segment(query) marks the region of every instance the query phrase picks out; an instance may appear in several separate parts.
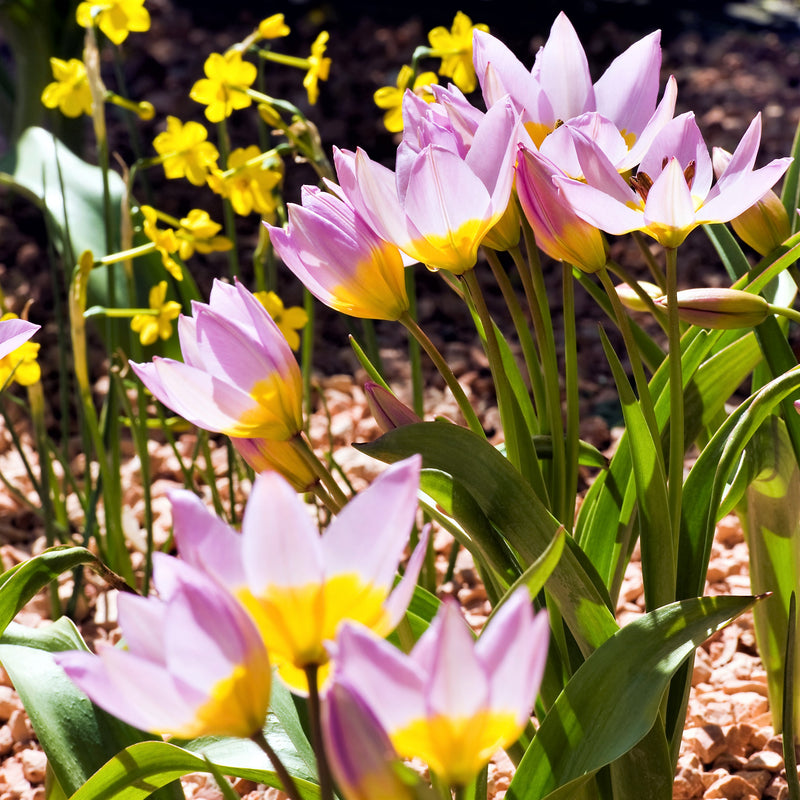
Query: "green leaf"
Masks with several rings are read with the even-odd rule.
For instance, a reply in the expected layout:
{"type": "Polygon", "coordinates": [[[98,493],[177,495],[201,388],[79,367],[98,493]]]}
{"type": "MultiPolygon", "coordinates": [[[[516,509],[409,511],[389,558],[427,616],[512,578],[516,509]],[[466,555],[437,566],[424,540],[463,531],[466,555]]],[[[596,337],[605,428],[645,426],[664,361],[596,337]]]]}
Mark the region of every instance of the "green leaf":
{"type": "Polygon", "coordinates": [[[755,599],[748,597],[703,597],[671,604],[649,613],[625,626],[592,654],[575,673],[545,718],[519,766],[506,796],[511,800],[539,800],[569,782],[593,773],[622,756],[646,735],[657,719],[663,694],[674,672],[702,641],[750,607],[755,599]]]}
{"type": "MultiPolygon", "coordinates": [[[[524,566],[532,564],[545,551],[561,527],[528,484],[507,460],[482,438],[463,428],[448,423],[430,422],[405,426],[385,434],[374,442],[357,446],[363,452],[390,463],[417,453],[423,455],[423,468],[444,471],[472,497],[491,524],[519,556],[524,566]]],[[[564,552],[547,583],[547,588],[557,603],[561,613],[584,653],[589,654],[619,628],[610,609],[610,603],[598,576],[572,538],[568,537],[564,552]]]]}
{"type": "MultiPolygon", "coordinates": [[[[767,673],[767,685],[775,732],[782,731],[783,688],[785,676],[785,657],[791,595],[800,587],[800,471],[794,457],[782,419],[770,416],[754,435],[742,455],[745,467],[753,476],[738,510],[749,551],[749,568],[751,590],[754,594],[771,593],[754,610],[754,626],[759,653],[767,673]]],[[[800,725],[800,696],[792,696],[794,726],[800,725]]]]}
{"type": "MultiPolygon", "coordinates": [[[[72,795],[72,800],[141,800],[157,789],[191,772],[208,772],[208,767],[204,757],[164,741],[150,741],[132,745],[119,752],[102,767],[79,791],[72,795]]],[[[241,750],[235,753],[228,752],[231,762],[208,755],[222,774],[240,777],[277,788],[281,785],[266,756],[256,745],[248,740],[240,740],[241,750]]],[[[308,800],[318,800],[319,786],[297,778],[296,783],[302,797],[308,800]]]]}
{"type": "MultiPolygon", "coordinates": [[[[110,758],[124,747],[153,737],[122,722],[93,705],[74,685],[54,662],[51,652],[87,648],[75,626],[65,617],[44,628],[30,629],[12,622],[0,639],[0,660],[14,683],[58,782],[67,795],[72,795],[110,758]]],[[[181,797],[180,791],[170,788],[167,797],[181,797]]]]}
{"type": "Polygon", "coordinates": [[[800,204],[800,123],[796,129],[791,152],[793,160],[785,174],[781,199],[791,222],[793,232],[798,230],[798,218],[797,209],[800,204]]]}
{"type": "Polygon", "coordinates": [[[13,568],[0,576],[0,631],[4,630],[24,605],[41,589],[57,579],[61,574],[81,565],[96,562],[96,557],[88,550],[82,547],[60,546],[46,551],[13,568]]]}
{"type": "Polygon", "coordinates": [[[797,774],[797,760],[795,746],[797,731],[793,709],[792,698],[796,697],[797,651],[797,632],[796,593],[793,592],[790,599],[786,639],[785,661],[786,667],[783,691],[784,702],[783,709],[783,752],[790,800],[800,800],[800,781],[797,774]]]}

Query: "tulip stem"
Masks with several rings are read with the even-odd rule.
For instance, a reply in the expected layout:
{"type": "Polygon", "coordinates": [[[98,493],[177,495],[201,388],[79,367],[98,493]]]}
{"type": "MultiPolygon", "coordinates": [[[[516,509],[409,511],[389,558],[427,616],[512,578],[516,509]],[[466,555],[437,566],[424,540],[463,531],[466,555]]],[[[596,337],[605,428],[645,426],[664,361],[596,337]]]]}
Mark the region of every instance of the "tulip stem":
{"type": "Polygon", "coordinates": [[[302,433],[289,440],[297,453],[311,469],[313,473],[319,477],[324,487],[329,494],[334,506],[326,502],[326,506],[334,513],[338,511],[349,501],[329,470],[314,452],[312,447],[302,433]]]}
{"type": "Polygon", "coordinates": [[[668,476],[669,502],[674,543],[676,543],[679,533],[682,496],[684,449],[683,386],[680,339],[681,334],[677,293],[677,248],[665,248],[666,256],[666,293],[667,297],[670,389],[669,458],[668,476]]]}
{"type": "Polygon", "coordinates": [[[260,730],[251,735],[251,740],[266,754],[270,761],[283,786],[285,793],[293,800],[302,800],[302,797],[292,777],[274,750],[270,745],[264,735],[263,731],[260,730]]]}
{"type": "Polygon", "coordinates": [[[455,398],[469,428],[475,433],[485,439],[485,434],[479,420],[466,395],[446,361],[433,343],[409,313],[406,312],[397,319],[422,347],[434,363],[455,398]]]}
{"type": "Polygon", "coordinates": [[[769,304],[768,307],[770,313],[782,316],[796,323],[800,324],[800,312],[790,308],[769,304]]]}
{"type": "Polygon", "coordinates": [[[320,702],[317,664],[308,664],[305,669],[309,692],[308,701],[308,707],[312,736],[312,745],[315,752],[321,800],[333,800],[333,788],[329,765],[325,753],[322,735],[320,702]]]}

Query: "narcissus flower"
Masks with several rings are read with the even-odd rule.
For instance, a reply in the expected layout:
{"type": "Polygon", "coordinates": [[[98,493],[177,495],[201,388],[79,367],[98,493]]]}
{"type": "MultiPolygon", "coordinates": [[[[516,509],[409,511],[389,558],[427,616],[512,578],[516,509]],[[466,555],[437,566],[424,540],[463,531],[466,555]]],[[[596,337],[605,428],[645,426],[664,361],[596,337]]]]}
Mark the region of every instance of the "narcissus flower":
{"type": "Polygon", "coordinates": [[[324,684],[330,667],[325,642],[334,639],[343,620],[356,620],[380,636],[388,635],[400,621],[410,601],[423,557],[427,537],[423,536],[397,588],[391,590],[398,565],[408,541],[415,514],[421,457],[415,456],[390,467],[371,486],[347,503],[321,537],[298,494],[277,474],[266,471],[257,477],[244,514],[241,535],[218,520],[209,523],[209,513],[195,494],[185,491],[172,493],[175,538],[181,557],[217,578],[251,612],[279,674],[294,692],[304,693],[309,689],[305,669],[317,666],[320,683],[324,684]]]}
{"type": "Polygon", "coordinates": [[[308,70],[303,80],[303,85],[307,92],[309,103],[314,106],[318,98],[319,90],[318,83],[328,79],[332,60],[324,55],[329,37],[328,31],[321,31],[311,47],[311,52],[308,59],[308,70]]]}
{"type": "Polygon", "coordinates": [[[246,148],[238,148],[232,151],[228,159],[226,171],[214,170],[208,177],[208,184],[214,192],[228,198],[234,211],[239,215],[246,216],[254,212],[264,217],[272,217],[278,202],[274,192],[283,179],[283,165],[280,159],[269,153],[265,154],[254,144],[246,148]]]}
{"type": "MultiPolygon", "coordinates": [[[[737,217],[731,219],[731,225],[738,236],[760,254],[765,255],[784,242],[791,234],[791,223],[785,207],[778,196],[773,190],[769,190],[763,197],[737,217]]],[[[728,151],[715,146],[712,151],[712,161],[715,174],[718,180],[727,168],[732,157],[728,151]]]]}
{"type": "Polygon", "coordinates": [[[498,748],[505,748],[517,740],[528,720],[544,671],[548,639],[548,623],[545,611],[534,617],[527,589],[522,587],[507,599],[476,643],[455,601],[445,600],[430,626],[408,655],[356,625],[344,625],[335,643],[335,679],[355,688],[376,715],[401,758],[423,758],[440,779],[455,787],[470,782],[498,748]]]}
{"type": "Polygon", "coordinates": [[[48,108],[58,108],[65,116],[73,118],[78,117],[82,114],[92,115],[93,101],[85,65],[82,61],[73,58],[66,61],[51,56],[50,63],[55,81],[47,85],[42,93],[41,102],[48,108]]]}
{"type": "Polygon", "coordinates": [[[327,305],[343,313],[362,318],[396,320],[410,308],[405,288],[403,259],[398,249],[380,238],[354,208],[345,200],[333,193],[307,186],[302,189],[302,205],[288,204],[289,225],[286,229],[266,225],[277,254],[314,296],[327,305]]]}
{"type": "Polygon", "coordinates": [[[119,619],[128,650],[105,645],[95,656],[87,652],[70,651],[53,654],[55,659],[71,679],[97,705],[127,723],[144,730],[187,738],[209,735],[249,737],[263,728],[270,697],[271,673],[267,652],[251,618],[228,593],[206,575],[175,558],[158,552],[154,556],[154,581],[160,597],[145,598],[127,593],[118,597],[119,619]]]}
{"type": "Polygon", "coordinates": [[[177,238],[175,230],[171,228],[161,229],[157,224],[159,218],[157,210],[149,206],[140,207],[143,216],[142,229],[144,234],[153,244],[161,257],[163,265],[170,275],[179,281],[183,279],[182,268],[172,256],[177,253],[180,243],[177,238]]]}
{"type": "Polygon", "coordinates": [[[479,122],[468,150],[454,150],[455,132],[444,131],[447,142],[414,143],[407,125],[403,144],[399,150],[396,173],[371,160],[364,151],[334,151],[334,159],[343,194],[381,238],[392,243],[413,259],[419,260],[431,269],[444,269],[460,275],[475,266],[478,247],[488,231],[499,221],[507,209],[512,189],[518,118],[509,102],[494,105],[479,122]]]}
{"type": "Polygon", "coordinates": [[[147,387],[159,400],[178,414],[199,427],[234,437],[261,438],[283,441],[293,438],[302,429],[302,380],[298,364],[286,341],[261,303],[240,284],[231,285],[215,280],[208,304],[193,302],[193,317],[179,317],[178,330],[184,363],[156,356],[152,363],[130,363],[133,369],[147,387]]]}
{"type": "Polygon", "coordinates": [[[283,13],[278,13],[261,20],[258,26],[258,34],[261,39],[272,39],[284,37],[290,35],[290,28],[285,23],[285,17],[283,13]]]}
{"type": "Polygon", "coordinates": [[[131,321],[131,329],[138,334],[142,345],[146,346],[154,344],[159,338],[164,340],[169,339],[172,334],[172,320],[176,319],[181,312],[181,304],[173,300],[166,301],[167,281],[163,280],[151,288],[149,294],[149,306],[156,314],[136,314],[131,321]]]}
{"type": "Polygon", "coordinates": [[[178,241],[178,255],[184,260],[190,258],[196,249],[199,253],[225,252],[231,249],[233,244],[229,238],[218,234],[222,227],[219,223],[212,221],[207,211],[199,209],[192,209],[187,215],[179,220],[179,224],[176,230],[176,237],[178,241]]]}
{"type": "Polygon", "coordinates": [[[79,4],[76,10],[77,23],[82,27],[86,28],[97,25],[100,29],[114,44],[119,45],[127,38],[129,32],[143,32],[148,30],[150,26],[150,14],[144,6],[145,0],[91,0],[79,4]]]}
{"type": "Polygon", "coordinates": [[[213,53],[205,60],[204,69],[206,78],[196,81],[190,92],[190,97],[197,102],[206,105],[205,116],[210,122],[219,122],[231,115],[234,110],[246,108],[253,102],[247,92],[257,77],[257,70],[254,64],[243,60],[241,52],[234,49],[224,54],[213,53]]]}
{"type": "Polygon", "coordinates": [[[634,166],[659,130],[673,116],[676,98],[675,79],[670,79],[660,104],[656,108],[661,64],[660,31],[644,37],[615,59],[598,81],[592,84],[586,55],[575,30],[563,11],[556,18],[547,41],[537,54],[533,68],[529,72],[506,46],[488,34],[476,31],[474,50],[475,66],[487,106],[492,105],[509,93],[535,146],[539,147],[556,132],[552,150],[544,153],[574,178],[575,156],[568,153],[570,142],[558,129],[590,111],[604,120],[603,142],[614,149],[613,161],[622,172],[634,166]],[[562,154],[566,149],[568,162],[562,161],[562,154]]]}
{"type": "Polygon", "coordinates": [[[520,146],[517,164],[517,193],[522,210],[534,233],[537,245],[552,258],[571,264],[586,272],[595,272],[607,263],[607,250],[605,241],[601,232],[578,216],[553,183],[553,175],[566,176],[560,169],[541,154],[520,146]]]}
{"type": "Polygon", "coordinates": [[[444,27],[437,27],[430,31],[428,37],[431,48],[431,55],[442,59],[439,71],[440,75],[452,78],[454,84],[465,93],[473,92],[477,86],[475,71],[473,67],[473,30],[488,33],[489,29],[485,24],[473,25],[471,19],[465,14],[459,11],[456,15],[452,26],[449,31],[444,27]]]}
{"type": "Polygon", "coordinates": [[[194,121],[183,123],[176,117],[167,116],[167,130],[156,136],[153,142],[154,148],[161,155],[166,178],[171,179],[186,177],[193,185],[200,186],[205,184],[208,174],[216,165],[219,154],[215,145],[207,140],[208,132],[204,126],[194,121]]]}
{"type": "Polygon", "coordinates": [[[374,101],[377,106],[385,111],[383,119],[386,129],[390,132],[399,132],[403,130],[403,120],[402,109],[404,94],[408,88],[426,102],[432,102],[434,97],[430,90],[430,86],[438,83],[437,75],[432,72],[422,72],[415,77],[412,67],[404,64],[399,71],[395,87],[387,86],[379,88],[374,94],[374,101]],[[413,77],[413,86],[411,83],[413,77]]]}
{"type": "Polygon", "coordinates": [[[276,324],[292,350],[297,350],[300,345],[300,338],[298,332],[304,328],[308,321],[308,314],[302,307],[294,306],[286,308],[283,301],[278,294],[272,291],[255,292],[255,297],[261,302],[276,324]]]}
{"type": "Polygon", "coordinates": [[[604,153],[582,134],[573,133],[574,141],[586,182],[554,178],[561,191],[578,214],[589,223],[615,235],[641,229],[668,248],[678,247],[695,227],[707,223],[728,221],[738,216],[764,196],[790,165],[791,158],[776,159],[760,169],[753,169],[760,140],[761,126],[760,115],[756,116],[742,138],[727,167],[713,187],[711,158],[692,113],[686,113],[669,122],[656,137],[642,159],[637,174],[628,185],[604,153]]]}

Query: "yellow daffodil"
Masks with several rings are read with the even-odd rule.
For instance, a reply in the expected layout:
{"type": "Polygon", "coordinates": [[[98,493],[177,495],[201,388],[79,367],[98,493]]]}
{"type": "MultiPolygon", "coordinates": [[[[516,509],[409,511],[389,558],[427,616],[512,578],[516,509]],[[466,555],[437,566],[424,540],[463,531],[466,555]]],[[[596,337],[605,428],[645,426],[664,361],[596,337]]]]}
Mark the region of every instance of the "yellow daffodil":
{"type": "Polygon", "coordinates": [[[239,51],[231,50],[225,54],[213,53],[205,60],[204,69],[206,78],[198,80],[191,89],[190,96],[195,101],[206,105],[205,115],[210,122],[219,122],[229,116],[233,110],[246,108],[253,102],[246,92],[256,79],[257,70],[254,64],[242,60],[242,55],[239,51]]]}
{"type": "MultiPolygon", "coordinates": [[[[41,370],[37,360],[40,344],[27,341],[0,359],[0,388],[14,381],[23,386],[29,386],[38,382],[41,377],[41,370]]],[[[17,314],[7,313],[2,316],[1,321],[18,319],[17,314]]]]}
{"type": "Polygon", "coordinates": [[[129,32],[144,32],[150,28],[150,14],[144,7],[145,0],[100,0],[93,2],[82,2],[77,6],[76,15],[78,24],[85,28],[97,25],[100,29],[114,44],[119,45],[127,38],[129,32]]]}
{"type": "Polygon", "coordinates": [[[74,118],[83,114],[92,115],[92,96],[84,63],[77,59],[64,60],[53,57],[49,60],[55,81],[46,86],[41,97],[42,103],[48,108],[59,108],[64,115],[74,118]]]}
{"type": "Polygon", "coordinates": [[[283,178],[282,163],[279,159],[265,159],[257,145],[233,150],[228,159],[228,171],[215,170],[209,177],[208,182],[213,191],[229,199],[234,210],[237,214],[245,216],[255,211],[265,218],[271,216],[276,208],[276,201],[273,191],[283,178]]]}
{"type": "Polygon", "coordinates": [[[219,154],[215,145],[207,140],[208,132],[202,124],[192,121],[182,123],[177,117],[167,116],[167,130],[156,136],[153,142],[154,148],[162,157],[165,176],[170,179],[186,177],[193,185],[200,186],[204,185],[209,171],[215,167],[219,154]]]}
{"type": "Polygon", "coordinates": [[[165,340],[172,336],[172,320],[176,319],[182,310],[179,302],[166,300],[167,280],[163,280],[149,290],[149,307],[157,314],[136,314],[131,321],[131,329],[138,334],[142,345],[148,346],[154,344],[158,338],[165,340]]]}
{"type": "Polygon", "coordinates": [[[232,247],[232,241],[224,236],[217,235],[222,226],[210,219],[208,212],[200,209],[192,209],[186,217],[182,218],[179,222],[180,227],[176,231],[176,236],[179,242],[178,253],[181,259],[187,260],[196,250],[201,253],[208,253],[218,251],[229,251],[232,247]]]}
{"type": "Polygon", "coordinates": [[[254,292],[256,298],[261,302],[276,324],[292,350],[297,350],[300,345],[300,338],[298,332],[308,323],[308,315],[304,309],[298,306],[286,308],[281,298],[273,291],[254,292]]]}
{"type": "Polygon", "coordinates": [[[473,38],[473,30],[488,32],[488,26],[481,24],[474,25],[468,16],[459,11],[456,15],[450,32],[444,27],[437,27],[430,31],[428,37],[432,50],[431,55],[442,59],[439,74],[451,78],[457,87],[467,94],[474,91],[477,85],[472,56],[473,38]]]}
{"type": "Polygon", "coordinates": [[[285,23],[284,14],[274,14],[264,19],[259,23],[258,30],[260,38],[265,39],[271,39],[284,37],[289,35],[290,29],[285,23]]]}
{"type": "Polygon", "coordinates": [[[171,228],[162,229],[157,226],[158,212],[150,206],[142,206],[141,211],[143,215],[143,232],[151,241],[161,256],[164,267],[176,280],[183,280],[182,267],[171,257],[178,249],[180,244],[175,231],[171,228]]]}
{"type": "Polygon", "coordinates": [[[308,59],[308,71],[303,81],[303,85],[307,92],[309,103],[314,105],[318,98],[318,82],[328,79],[331,63],[331,59],[324,56],[329,36],[328,32],[322,31],[311,46],[311,53],[308,59]]]}
{"type": "Polygon", "coordinates": [[[374,94],[374,101],[378,107],[386,111],[383,119],[386,129],[390,132],[399,132],[403,131],[402,103],[405,90],[411,87],[413,92],[429,103],[435,99],[428,86],[438,83],[437,75],[433,72],[424,72],[415,77],[412,88],[413,67],[404,64],[399,71],[396,86],[387,86],[379,88],[374,94]]]}

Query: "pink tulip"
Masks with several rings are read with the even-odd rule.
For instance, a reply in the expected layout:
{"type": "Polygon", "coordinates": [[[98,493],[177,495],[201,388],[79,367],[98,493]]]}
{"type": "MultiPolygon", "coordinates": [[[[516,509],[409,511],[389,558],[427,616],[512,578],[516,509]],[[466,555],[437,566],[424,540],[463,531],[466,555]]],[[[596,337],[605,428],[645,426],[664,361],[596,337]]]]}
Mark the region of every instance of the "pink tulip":
{"type": "Polygon", "coordinates": [[[97,705],[127,723],[144,730],[188,738],[209,735],[248,737],[262,729],[270,699],[271,671],[266,649],[251,618],[228,593],[199,571],[173,557],[157,552],[154,557],[154,578],[159,597],[145,598],[124,593],[118,597],[119,619],[128,650],[106,645],[95,655],[79,650],[53,654],[72,681],[97,705]]]}
{"type": "Polygon", "coordinates": [[[21,319],[12,319],[14,318],[0,321],[0,358],[3,358],[11,353],[27,341],[40,327],[40,326],[21,319]]]}

